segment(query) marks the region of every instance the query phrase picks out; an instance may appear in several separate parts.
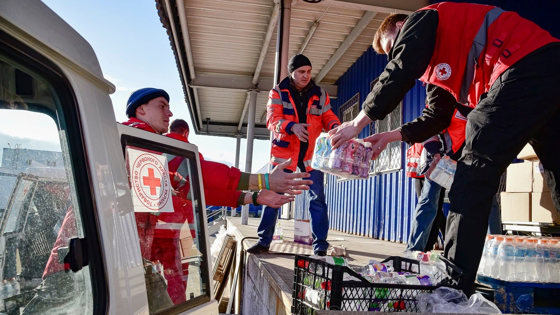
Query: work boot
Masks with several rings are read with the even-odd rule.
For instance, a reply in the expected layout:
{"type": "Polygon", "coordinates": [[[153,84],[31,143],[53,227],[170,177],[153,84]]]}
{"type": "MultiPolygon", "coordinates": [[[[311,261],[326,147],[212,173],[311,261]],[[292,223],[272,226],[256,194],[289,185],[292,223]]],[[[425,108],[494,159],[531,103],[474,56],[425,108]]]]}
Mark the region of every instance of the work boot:
{"type": "Polygon", "coordinates": [[[257,254],[268,253],[269,251],[269,247],[266,247],[258,243],[254,245],[246,250],[248,253],[257,254]]]}

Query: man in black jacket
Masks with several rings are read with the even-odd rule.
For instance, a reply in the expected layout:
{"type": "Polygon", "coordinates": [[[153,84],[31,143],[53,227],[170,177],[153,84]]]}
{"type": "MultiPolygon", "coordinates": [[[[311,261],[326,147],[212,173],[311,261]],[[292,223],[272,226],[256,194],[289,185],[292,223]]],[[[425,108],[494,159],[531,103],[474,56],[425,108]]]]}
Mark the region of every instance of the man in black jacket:
{"type": "Polygon", "coordinates": [[[454,182],[449,193],[451,208],[447,223],[445,255],[464,270],[465,278],[462,288],[465,293],[471,293],[482,251],[492,199],[497,190],[500,176],[524,145],[529,141],[543,164],[555,207],[560,211],[560,171],[558,142],[560,138],[560,95],[556,90],[560,84],[560,41],[531,22],[520,17],[515,12],[508,12],[492,6],[446,2],[424,8],[410,15],[391,15],[383,22],[374,39],[374,48],[379,53],[388,55],[388,63],[363,105],[363,109],[357,118],[330,132],[333,147],[338,147],[345,141],[354,137],[373,120],[382,119],[395,108],[418,78],[427,83],[427,107],[421,117],[397,130],[385,134],[374,142],[374,159],[390,141],[420,142],[439,132],[448,126],[455,107],[467,117],[465,148],[458,163],[454,182]]]}

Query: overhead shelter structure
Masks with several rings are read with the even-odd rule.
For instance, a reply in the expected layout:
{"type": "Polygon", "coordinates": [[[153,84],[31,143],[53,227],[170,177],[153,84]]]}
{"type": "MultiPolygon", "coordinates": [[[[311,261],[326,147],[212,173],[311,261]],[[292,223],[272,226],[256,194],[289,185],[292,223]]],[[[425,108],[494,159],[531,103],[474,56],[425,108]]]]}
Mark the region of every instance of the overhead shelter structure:
{"type": "MultiPolygon", "coordinates": [[[[269,133],[266,127],[266,105],[269,91],[277,80],[285,76],[287,60],[296,53],[302,53],[309,57],[313,65],[312,76],[333,98],[337,97],[337,81],[360,56],[371,46],[372,36],[382,20],[390,13],[409,13],[427,4],[427,1],[409,0],[247,0],[156,0],[163,26],[167,29],[178,66],[194,130],[197,134],[233,137],[247,137],[249,143],[253,139],[269,139],[269,133]]],[[[253,152],[248,152],[248,161],[253,152]]]]}

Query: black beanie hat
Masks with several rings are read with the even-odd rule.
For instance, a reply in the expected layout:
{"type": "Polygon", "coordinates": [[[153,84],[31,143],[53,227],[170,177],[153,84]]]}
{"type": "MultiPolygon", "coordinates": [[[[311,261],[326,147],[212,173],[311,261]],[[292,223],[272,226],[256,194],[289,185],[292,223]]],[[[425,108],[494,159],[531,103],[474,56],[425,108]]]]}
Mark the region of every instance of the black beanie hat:
{"type": "Polygon", "coordinates": [[[136,91],[132,93],[128,100],[127,104],[126,113],[128,117],[135,117],[135,111],[139,106],[147,103],[151,100],[158,97],[163,97],[169,102],[170,99],[168,94],[165,90],[161,89],[153,88],[143,88],[136,91]]]}
{"type": "Polygon", "coordinates": [[[297,54],[290,59],[288,65],[288,69],[289,73],[293,73],[292,72],[300,67],[305,66],[311,66],[311,62],[310,61],[305,55],[301,54],[297,54]]]}

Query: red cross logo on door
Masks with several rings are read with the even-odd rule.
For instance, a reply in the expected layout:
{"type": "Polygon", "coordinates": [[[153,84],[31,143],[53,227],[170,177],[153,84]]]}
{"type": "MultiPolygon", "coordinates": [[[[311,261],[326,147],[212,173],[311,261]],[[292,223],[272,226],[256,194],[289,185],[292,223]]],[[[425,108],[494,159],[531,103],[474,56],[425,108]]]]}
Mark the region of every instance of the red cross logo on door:
{"type": "Polygon", "coordinates": [[[156,189],[157,187],[161,187],[161,182],[159,178],[155,177],[153,168],[148,168],[148,176],[143,176],[143,183],[144,185],[149,187],[150,189],[150,194],[152,195],[156,195],[156,189]]]}

